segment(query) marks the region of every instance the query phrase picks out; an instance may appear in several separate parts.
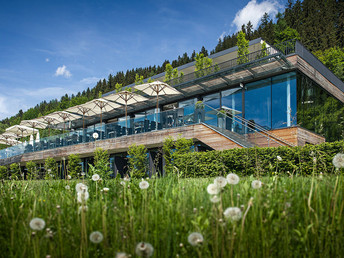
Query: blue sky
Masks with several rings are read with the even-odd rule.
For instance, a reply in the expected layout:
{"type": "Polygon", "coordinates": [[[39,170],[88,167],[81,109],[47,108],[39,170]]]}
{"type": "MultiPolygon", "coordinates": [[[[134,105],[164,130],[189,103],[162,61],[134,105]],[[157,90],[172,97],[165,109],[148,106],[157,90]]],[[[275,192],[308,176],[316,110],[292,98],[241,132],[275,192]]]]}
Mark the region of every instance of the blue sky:
{"type": "Polygon", "coordinates": [[[171,61],[186,52],[190,55],[193,50],[199,51],[203,45],[210,51],[216,46],[219,37],[236,32],[242,23],[246,23],[250,20],[256,25],[265,11],[274,16],[278,10],[283,11],[286,0],[271,0],[183,1],[179,0],[149,1],[82,0],[56,1],[47,0],[41,1],[14,0],[2,2],[0,10],[0,119],[14,115],[21,109],[25,111],[44,100],[59,99],[62,95],[75,93],[93,87],[99,79],[107,78],[110,73],[115,74],[119,71],[152,65],[159,65],[166,59],[171,61]]]}

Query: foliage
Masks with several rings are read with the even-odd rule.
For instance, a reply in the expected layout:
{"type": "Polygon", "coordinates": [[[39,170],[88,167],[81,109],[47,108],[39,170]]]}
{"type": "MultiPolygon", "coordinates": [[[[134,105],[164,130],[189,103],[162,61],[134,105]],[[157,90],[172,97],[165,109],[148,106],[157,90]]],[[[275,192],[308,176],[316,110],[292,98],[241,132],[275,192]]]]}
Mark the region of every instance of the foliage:
{"type": "Polygon", "coordinates": [[[12,163],[10,166],[10,175],[12,180],[24,179],[21,177],[21,173],[20,164],[16,163],[12,163]]]}
{"type": "Polygon", "coordinates": [[[117,93],[121,91],[122,91],[122,84],[118,83],[115,84],[115,89],[116,93],[117,93]]]}
{"type": "Polygon", "coordinates": [[[245,33],[242,31],[240,31],[237,38],[238,40],[237,39],[238,54],[237,52],[238,58],[237,63],[239,64],[243,64],[248,62],[249,61],[247,56],[249,53],[248,46],[249,48],[249,42],[245,37],[245,33]]]}
{"type": "Polygon", "coordinates": [[[102,148],[96,148],[95,152],[94,153],[94,166],[90,164],[89,163],[90,168],[90,172],[89,176],[92,176],[93,174],[97,174],[103,179],[107,179],[110,177],[111,173],[110,169],[109,156],[107,150],[103,150],[102,148]]]}
{"type": "Polygon", "coordinates": [[[226,185],[220,193],[220,203],[212,203],[206,189],[209,184],[213,182],[213,178],[185,179],[176,179],[172,177],[148,180],[149,188],[142,191],[139,187],[140,180],[133,179],[126,183],[125,187],[115,180],[108,180],[95,184],[87,180],[83,182],[88,185],[89,197],[87,204],[87,211],[80,210],[75,187],[79,181],[46,181],[18,182],[6,181],[0,184],[0,206],[1,220],[0,229],[1,257],[44,257],[52,254],[57,257],[78,257],[85,250],[83,257],[114,257],[116,252],[124,252],[135,258],[135,248],[139,241],[148,241],[154,248],[153,257],[311,257],[342,257],[344,250],[344,218],[343,214],[344,200],[343,190],[344,184],[343,176],[326,175],[326,169],[323,176],[299,177],[268,176],[259,178],[263,184],[260,189],[252,189],[251,184],[257,177],[241,177],[238,185],[226,185]],[[225,208],[234,206],[242,207],[242,218],[235,223],[222,216],[225,208]],[[91,231],[100,231],[104,237],[99,245],[86,240],[83,245],[81,234],[83,227],[87,228],[86,235],[88,240],[91,231]],[[44,229],[33,234],[29,224],[33,217],[42,218],[46,224],[44,229]],[[190,232],[200,232],[205,239],[199,246],[191,246],[187,240],[190,232]],[[102,191],[103,187],[109,187],[109,192],[102,191]],[[22,240],[18,249],[18,239],[22,240]]]}
{"type": "Polygon", "coordinates": [[[8,177],[8,170],[6,166],[0,166],[0,179],[7,179],[8,177]]]}
{"type": "Polygon", "coordinates": [[[82,171],[81,160],[78,154],[72,154],[68,156],[68,163],[67,167],[68,175],[69,175],[73,178],[77,178],[81,173],[82,171]]]}
{"type": "Polygon", "coordinates": [[[49,157],[45,159],[45,166],[44,164],[45,170],[45,179],[54,179],[58,178],[58,167],[57,163],[55,159],[51,157],[49,157]]]}
{"type": "Polygon", "coordinates": [[[31,180],[32,179],[38,178],[37,169],[37,164],[35,162],[31,161],[27,162],[26,165],[27,173],[26,178],[31,180]]]}
{"type": "Polygon", "coordinates": [[[195,57],[195,74],[196,78],[199,78],[213,73],[218,71],[219,69],[218,65],[213,65],[213,61],[211,58],[207,57],[205,57],[203,53],[197,53],[195,57]]]}
{"type": "Polygon", "coordinates": [[[176,68],[173,69],[173,66],[169,63],[167,63],[165,67],[165,77],[164,82],[170,82],[168,83],[172,85],[176,84],[181,83],[183,82],[184,74],[182,71],[179,75],[178,73],[178,69],[176,68]]]}
{"type": "Polygon", "coordinates": [[[287,28],[280,32],[276,34],[275,43],[279,43],[294,39],[299,40],[301,39],[300,35],[296,30],[291,28],[288,26],[287,28]]]}
{"type": "Polygon", "coordinates": [[[144,145],[139,145],[133,144],[129,146],[128,153],[128,165],[130,176],[133,178],[144,178],[147,176],[148,168],[148,159],[147,154],[148,150],[146,149],[144,145]]]}
{"type": "Polygon", "coordinates": [[[344,152],[344,142],[339,142],[325,143],[317,145],[307,145],[303,147],[254,148],[233,149],[222,151],[196,152],[176,155],[175,162],[175,166],[182,172],[182,176],[187,177],[202,177],[222,175],[224,171],[237,173],[244,176],[249,175],[275,175],[277,172],[286,175],[301,175],[312,174],[314,171],[318,173],[323,172],[334,173],[335,171],[332,162],[334,155],[340,152],[344,152]],[[277,161],[277,156],[283,157],[281,162],[277,161]]]}
{"type": "Polygon", "coordinates": [[[164,169],[166,174],[173,172],[173,160],[172,158],[174,145],[174,141],[172,137],[170,136],[164,139],[162,150],[163,152],[163,156],[165,164],[164,169]]]}
{"type": "Polygon", "coordinates": [[[344,48],[334,47],[333,47],[323,51],[319,50],[314,53],[321,62],[326,66],[339,78],[343,81],[344,81],[344,48]]]}
{"type": "Polygon", "coordinates": [[[141,75],[137,74],[135,76],[135,85],[139,85],[144,83],[143,79],[145,78],[141,75]]]}

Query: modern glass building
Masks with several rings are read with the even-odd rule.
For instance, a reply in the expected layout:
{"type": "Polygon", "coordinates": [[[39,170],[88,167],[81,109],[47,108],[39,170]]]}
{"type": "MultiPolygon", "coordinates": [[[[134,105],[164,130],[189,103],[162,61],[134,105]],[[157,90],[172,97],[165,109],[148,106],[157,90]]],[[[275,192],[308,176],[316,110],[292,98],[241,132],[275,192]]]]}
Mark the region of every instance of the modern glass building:
{"type": "MultiPolygon", "coordinates": [[[[213,61],[214,65],[201,71],[196,71],[194,62],[178,67],[179,72],[183,72],[184,76],[165,82],[177,90],[180,94],[160,96],[158,111],[156,107],[156,98],[147,96],[147,101],[128,105],[128,118],[125,117],[124,108],[118,108],[102,114],[101,125],[99,115],[76,120],[71,123],[72,130],[67,133],[44,138],[32,144],[21,144],[0,151],[0,165],[7,165],[14,162],[20,162],[24,164],[28,161],[43,162],[45,158],[51,156],[59,160],[71,154],[79,154],[83,159],[84,170],[87,170],[87,163],[92,161],[93,151],[100,146],[111,154],[110,162],[112,170],[123,172],[126,166],[126,151],[131,143],[144,144],[149,150],[149,156],[151,163],[166,136],[190,138],[194,140],[196,150],[203,150],[237,148],[257,146],[266,147],[316,144],[326,141],[342,140],[344,131],[344,83],[339,79],[297,41],[287,42],[262,49],[263,39],[255,39],[248,44],[250,52],[245,63],[239,62],[236,47],[209,56],[213,61]],[[98,137],[93,137],[96,132],[98,137]]],[[[162,73],[152,77],[153,80],[164,81],[166,75],[162,73]]],[[[58,126],[62,129],[63,123],[58,126]]]]}

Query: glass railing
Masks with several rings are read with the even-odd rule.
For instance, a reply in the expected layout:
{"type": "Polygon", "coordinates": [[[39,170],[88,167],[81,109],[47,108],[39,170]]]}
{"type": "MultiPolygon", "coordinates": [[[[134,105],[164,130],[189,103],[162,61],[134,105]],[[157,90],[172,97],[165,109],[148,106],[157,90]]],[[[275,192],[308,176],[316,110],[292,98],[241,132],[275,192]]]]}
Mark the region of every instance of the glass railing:
{"type": "Polygon", "coordinates": [[[38,141],[24,143],[1,150],[0,151],[0,159],[8,158],[26,153],[51,149],[102,140],[143,133],[159,130],[173,128],[192,124],[196,123],[195,112],[195,108],[193,105],[181,108],[169,110],[158,113],[148,115],[112,123],[91,126],[84,129],[80,129],[57,135],[42,138],[38,141]]]}

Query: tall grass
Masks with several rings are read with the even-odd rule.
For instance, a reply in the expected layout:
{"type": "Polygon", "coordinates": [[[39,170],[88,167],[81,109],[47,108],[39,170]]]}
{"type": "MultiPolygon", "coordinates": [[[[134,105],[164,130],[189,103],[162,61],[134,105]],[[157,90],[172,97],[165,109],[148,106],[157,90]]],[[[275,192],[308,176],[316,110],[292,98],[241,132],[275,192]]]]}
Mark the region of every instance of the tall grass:
{"type": "Polygon", "coordinates": [[[87,208],[79,210],[81,204],[77,203],[75,186],[79,181],[74,180],[68,181],[1,181],[0,186],[0,257],[44,257],[48,255],[52,257],[115,257],[116,252],[125,252],[134,256],[137,243],[142,241],[152,244],[154,248],[154,257],[289,257],[297,256],[318,257],[341,257],[344,252],[344,221],[343,217],[344,199],[344,182],[342,174],[329,176],[297,177],[264,177],[260,179],[264,185],[259,189],[252,189],[251,182],[256,178],[250,177],[241,178],[239,184],[225,187],[220,194],[222,200],[218,203],[212,203],[206,189],[213,179],[180,179],[173,177],[146,180],[151,184],[147,190],[139,189],[139,180],[132,180],[122,185],[119,180],[106,180],[98,182],[86,181],[90,197],[85,204],[87,208]],[[241,208],[246,215],[236,222],[227,221],[222,214],[225,209],[232,206],[231,189],[232,186],[234,206],[241,208]],[[35,232],[28,226],[33,217],[43,218],[46,223],[45,230],[35,232]],[[189,244],[187,238],[191,232],[200,232],[205,240],[196,247],[189,244]],[[92,243],[88,237],[92,231],[101,231],[105,239],[99,244],[92,243]],[[104,187],[110,188],[108,192],[102,191],[104,187]],[[68,191],[66,185],[71,186],[68,191]]]}

